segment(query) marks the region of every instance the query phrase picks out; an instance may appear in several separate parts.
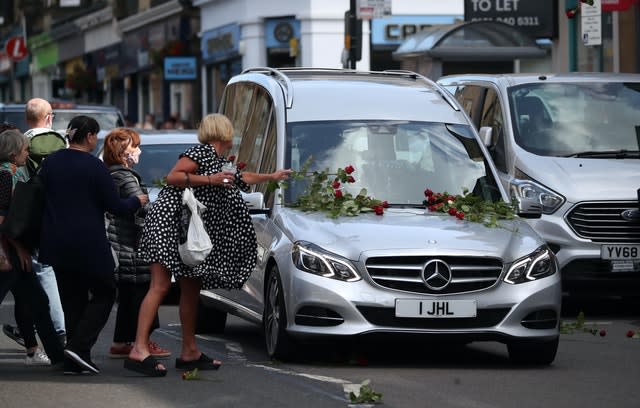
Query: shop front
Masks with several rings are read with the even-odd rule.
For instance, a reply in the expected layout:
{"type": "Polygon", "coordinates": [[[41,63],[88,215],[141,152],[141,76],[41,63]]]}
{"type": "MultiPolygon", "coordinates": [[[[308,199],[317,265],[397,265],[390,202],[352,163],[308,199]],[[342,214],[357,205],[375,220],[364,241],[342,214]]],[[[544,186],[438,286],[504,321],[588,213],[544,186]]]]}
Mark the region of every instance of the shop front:
{"type": "Polygon", "coordinates": [[[533,40],[511,25],[495,21],[475,21],[436,26],[408,37],[393,54],[394,59],[400,61],[402,69],[415,71],[435,81],[444,75],[479,72],[486,73],[499,73],[520,72],[520,60],[543,60],[549,57],[547,50],[539,47],[533,40]]]}
{"type": "Polygon", "coordinates": [[[83,58],[85,51],[84,35],[77,35],[81,28],[74,22],[70,22],[58,26],[51,30],[50,34],[53,41],[57,42],[58,50],[58,60],[57,60],[59,76],[52,81],[53,93],[53,98],[69,99],[79,102],[95,102],[97,88],[95,75],[95,71],[90,70],[83,58]]]}
{"type": "Polygon", "coordinates": [[[274,68],[293,67],[298,66],[301,59],[300,46],[300,21],[290,17],[282,18],[267,18],[264,24],[266,44],[267,60],[267,65],[274,68]]]}
{"type": "Polygon", "coordinates": [[[240,73],[242,69],[242,56],[240,50],[240,25],[236,23],[232,23],[227,25],[215,28],[202,33],[201,42],[201,47],[202,63],[205,74],[202,82],[204,86],[202,93],[204,112],[216,112],[225,86],[231,77],[240,73]]]}
{"type": "Polygon", "coordinates": [[[59,54],[59,46],[57,42],[53,40],[47,31],[38,35],[34,36],[28,38],[28,47],[32,54],[32,72],[31,76],[33,95],[47,99],[51,99],[54,95],[54,91],[59,81],[63,81],[62,74],[58,68],[59,54]]]}
{"type": "Polygon", "coordinates": [[[419,32],[437,25],[449,24],[463,20],[464,15],[394,15],[384,18],[371,19],[371,56],[370,60],[371,66],[371,70],[377,71],[400,68],[400,62],[393,59],[392,54],[402,43],[406,38],[419,32]]]}
{"type": "Polygon", "coordinates": [[[166,57],[183,57],[192,56],[190,40],[195,30],[190,25],[189,17],[178,14],[124,33],[120,67],[125,95],[123,112],[135,121],[140,121],[146,114],[151,113],[159,125],[171,117],[193,123],[198,115],[199,99],[195,93],[195,82],[177,82],[165,81],[164,72],[164,62],[166,57]]]}

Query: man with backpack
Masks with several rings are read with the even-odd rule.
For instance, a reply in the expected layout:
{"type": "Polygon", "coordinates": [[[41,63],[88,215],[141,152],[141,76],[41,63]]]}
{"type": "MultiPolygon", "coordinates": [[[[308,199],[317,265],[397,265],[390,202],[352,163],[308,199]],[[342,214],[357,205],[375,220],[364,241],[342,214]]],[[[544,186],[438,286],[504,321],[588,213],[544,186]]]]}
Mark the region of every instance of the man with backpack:
{"type": "MultiPolygon", "coordinates": [[[[26,121],[30,129],[23,133],[30,139],[29,146],[30,151],[26,166],[29,176],[33,176],[38,170],[39,166],[48,154],[67,146],[64,136],[52,130],[53,119],[55,115],[49,102],[40,98],[33,98],[27,102],[25,110],[26,121]]],[[[52,267],[37,262],[37,248],[32,261],[32,267],[42,287],[48,296],[51,319],[55,329],[63,344],[66,336],[64,314],[62,308],[55,275],[52,267]]],[[[27,340],[36,338],[34,333],[21,333],[10,325],[3,325],[3,332],[9,337],[20,344],[25,345],[27,340]]],[[[32,356],[34,347],[27,347],[27,364],[48,364],[48,358],[37,352],[32,356]]],[[[28,306],[15,303],[15,321],[32,319],[28,306]]]]}

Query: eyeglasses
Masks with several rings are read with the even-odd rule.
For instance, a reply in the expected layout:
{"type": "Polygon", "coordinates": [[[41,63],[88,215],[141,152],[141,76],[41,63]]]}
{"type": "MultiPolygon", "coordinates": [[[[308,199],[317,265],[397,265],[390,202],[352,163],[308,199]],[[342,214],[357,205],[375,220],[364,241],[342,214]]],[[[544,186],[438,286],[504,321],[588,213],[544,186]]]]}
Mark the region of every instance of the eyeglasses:
{"type": "Polygon", "coordinates": [[[55,119],[56,113],[52,111],[53,112],[51,112],[47,115],[51,116],[52,120],[54,117],[55,119]]]}

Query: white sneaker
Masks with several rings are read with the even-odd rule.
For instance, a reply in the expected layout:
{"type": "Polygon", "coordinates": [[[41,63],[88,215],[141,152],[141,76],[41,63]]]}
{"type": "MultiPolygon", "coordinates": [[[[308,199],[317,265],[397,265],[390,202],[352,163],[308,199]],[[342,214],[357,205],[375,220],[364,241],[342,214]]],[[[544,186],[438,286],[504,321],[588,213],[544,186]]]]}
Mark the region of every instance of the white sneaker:
{"type": "Polygon", "coordinates": [[[51,362],[45,352],[38,348],[35,352],[33,356],[26,355],[25,364],[29,366],[42,366],[51,365],[51,362]]]}

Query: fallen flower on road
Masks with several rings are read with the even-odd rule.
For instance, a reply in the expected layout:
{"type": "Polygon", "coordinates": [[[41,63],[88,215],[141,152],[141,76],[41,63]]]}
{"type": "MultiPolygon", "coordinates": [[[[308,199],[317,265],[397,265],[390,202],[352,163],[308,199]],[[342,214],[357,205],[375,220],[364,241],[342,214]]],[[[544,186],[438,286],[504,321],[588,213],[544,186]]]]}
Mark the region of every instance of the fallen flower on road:
{"type": "Polygon", "coordinates": [[[198,376],[198,368],[195,368],[191,371],[187,371],[183,372],[182,377],[183,380],[197,380],[201,379],[198,376]]]}

